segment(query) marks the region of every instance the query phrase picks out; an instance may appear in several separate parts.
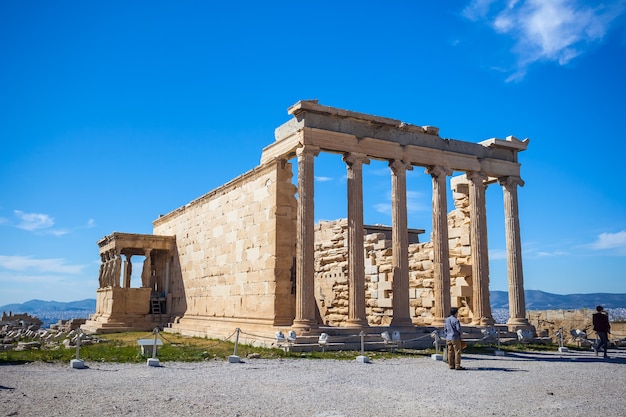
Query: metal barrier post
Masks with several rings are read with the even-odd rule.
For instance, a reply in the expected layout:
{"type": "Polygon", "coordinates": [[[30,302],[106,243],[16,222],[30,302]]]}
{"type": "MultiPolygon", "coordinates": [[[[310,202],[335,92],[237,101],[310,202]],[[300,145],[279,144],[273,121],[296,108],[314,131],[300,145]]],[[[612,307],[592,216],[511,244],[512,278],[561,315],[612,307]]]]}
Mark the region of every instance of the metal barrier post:
{"type": "Polygon", "coordinates": [[[364,351],[364,338],[365,334],[363,330],[359,333],[361,344],[361,355],[357,356],[356,361],[360,363],[368,363],[370,362],[369,357],[365,356],[364,351]]]}
{"type": "Polygon", "coordinates": [[[157,326],[153,331],[154,337],[152,349],[152,357],[147,359],[147,365],[150,366],[156,367],[160,366],[160,362],[158,358],[156,357],[157,355],[157,348],[159,328],[157,326]]]}
{"type": "Polygon", "coordinates": [[[81,333],[82,333],[80,329],[78,329],[76,339],[76,350],[75,359],[70,360],[70,367],[76,369],[81,369],[85,368],[84,362],[80,359],[80,353],[81,333]]]}
{"type": "Polygon", "coordinates": [[[229,363],[241,363],[240,358],[237,354],[238,343],[239,341],[240,328],[236,328],[236,336],[233,355],[229,356],[228,361],[229,359],[229,363]]]}

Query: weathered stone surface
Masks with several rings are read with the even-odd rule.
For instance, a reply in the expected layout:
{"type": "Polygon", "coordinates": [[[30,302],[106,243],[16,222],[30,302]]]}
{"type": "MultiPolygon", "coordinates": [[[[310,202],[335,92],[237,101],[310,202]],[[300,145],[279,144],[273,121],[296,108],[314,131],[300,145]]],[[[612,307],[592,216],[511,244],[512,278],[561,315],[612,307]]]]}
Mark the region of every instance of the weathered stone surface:
{"type": "MultiPolygon", "coordinates": [[[[520,177],[517,153],[526,149],[527,141],[491,139],[477,144],[440,138],[436,128],[411,125],[394,120],[319,105],[316,101],[301,101],[288,110],[295,118],[276,129],[276,141],[262,150],[261,165],[153,222],[153,235],[114,234],[100,242],[102,261],[96,313],[83,327],[91,329],[147,327],[159,323],[169,330],[189,335],[222,337],[231,334],[236,327],[245,325],[246,330],[272,336],[277,327],[294,325],[305,332],[317,324],[315,302],[324,324],[344,325],[347,319],[347,305],[362,307],[361,300],[350,299],[348,281],[365,296],[366,316],[370,324],[388,324],[393,317],[393,304],[400,323],[429,324],[431,319],[435,259],[432,242],[400,244],[398,229],[405,229],[410,236],[417,234],[406,226],[405,186],[397,186],[400,176],[415,166],[443,168],[447,171],[472,172],[498,179],[504,176],[520,177]],[[355,269],[363,274],[362,266],[348,255],[348,220],[313,222],[314,158],[320,151],[386,160],[390,163],[394,203],[392,208],[395,230],[378,226],[364,227],[364,277],[355,277],[355,269]],[[130,256],[145,256],[139,288],[130,288],[130,256]],[[298,158],[298,191],[292,182],[293,170],[289,161],[298,158]],[[415,306],[410,317],[404,317],[407,305],[415,306]],[[394,259],[392,247],[403,249],[394,259]],[[409,260],[407,269],[404,250],[408,250],[409,260]]],[[[451,181],[455,209],[447,215],[452,304],[463,307],[461,319],[472,318],[471,274],[472,252],[470,246],[470,211],[469,188],[465,181],[451,181]],[[466,278],[466,282],[453,281],[458,276],[466,278]]]]}

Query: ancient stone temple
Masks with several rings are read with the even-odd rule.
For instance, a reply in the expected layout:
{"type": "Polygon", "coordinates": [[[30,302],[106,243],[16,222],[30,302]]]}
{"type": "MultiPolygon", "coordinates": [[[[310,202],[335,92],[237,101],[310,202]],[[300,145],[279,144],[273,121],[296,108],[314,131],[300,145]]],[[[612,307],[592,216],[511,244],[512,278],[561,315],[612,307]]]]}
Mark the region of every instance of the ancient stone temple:
{"type": "MultiPolygon", "coordinates": [[[[149,330],[156,326],[186,335],[226,337],[239,328],[260,338],[273,336],[277,330],[295,330],[299,335],[316,334],[330,326],[359,330],[381,326],[409,334],[420,326],[441,326],[451,306],[460,307],[462,320],[469,325],[490,327],[493,323],[490,306],[485,189],[490,185],[503,188],[508,264],[510,318],[507,323],[510,330],[528,327],[525,308],[517,196],[517,187],[522,184],[517,153],[525,150],[529,140],[492,138],[476,144],[440,137],[436,127],[411,125],[401,121],[323,106],[316,101],[300,101],[287,110],[294,117],[276,129],[274,142],[263,149],[260,165],[201,197],[153,221],[153,235],[114,233],[98,242],[102,259],[96,312],[82,328],[89,331],[149,330]],[[314,224],[314,173],[316,156],[322,152],[341,154],[347,171],[347,219],[314,224]],[[392,224],[386,227],[364,225],[362,170],[372,160],[388,161],[392,193],[392,224]],[[430,241],[419,242],[422,230],[408,229],[406,171],[421,166],[432,179],[432,235],[430,241]],[[135,287],[130,285],[132,257],[143,256],[141,283],[135,287]],[[448,213],[447,190],[452,189],[455,209],[448,213]],[[292,159],[297,162],[297,181],[293,181],[292,159]]],[[[248,336],[249,343],[263,342],[248,336]]]]}

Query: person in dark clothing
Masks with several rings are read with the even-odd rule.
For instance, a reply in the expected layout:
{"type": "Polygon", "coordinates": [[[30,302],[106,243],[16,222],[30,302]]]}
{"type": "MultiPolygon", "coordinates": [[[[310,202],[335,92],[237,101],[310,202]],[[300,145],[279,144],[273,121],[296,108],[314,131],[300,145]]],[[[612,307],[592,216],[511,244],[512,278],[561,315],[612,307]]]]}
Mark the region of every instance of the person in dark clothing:
{"type": "Polygon", "coordinates": [[[610,324],[608,316],[604,311],[604,309],[601,305],[596,307],[597,312],[592,315],[593,330],[595,331],[599,339],[599,343],[592,346],[597,356],[600,348],[604,347],[604,358],[608,358],[607,352],[609,345],[608,335],[610,332],[610,324]]]}
{"type": "Polygon", "coordinates": [[[466,369],[461,366],[461,353],[462,349],[461,332],[461,327],[460,322],[457,317],[458,313],[458,309],[453,307],[450,311],[450,315],[445,320],[444,327],[446,335],[447,353],[448,364],[450,369],[462,370],[466,369]]]}

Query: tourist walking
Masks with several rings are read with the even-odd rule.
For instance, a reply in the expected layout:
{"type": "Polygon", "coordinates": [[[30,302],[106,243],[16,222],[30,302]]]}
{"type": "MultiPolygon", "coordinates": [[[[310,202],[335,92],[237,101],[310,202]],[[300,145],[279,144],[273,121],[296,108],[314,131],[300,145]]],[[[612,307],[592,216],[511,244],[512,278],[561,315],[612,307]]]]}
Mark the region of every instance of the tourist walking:
{"type": "Polygon", "coordinates": [[[445,320],[444,328],[446,336],[447,354],[448,365],[450,369],[462,370],[466,369],[461,366],[461,353],[462,349],[461,332],[461,327],[460,322],[457,317],[458,313],[458,309],[453,307],[450,311],[450,315],[445,320]]]}
{"type": "Polygon", "coordinates": [[[604,358],[608,358],[607,351],[609,346],[609,342],[608,335],[610,332],[610,324],[608,316],[601,305],[596,307],[597,312],[592,315],[593,330],[595,331],[599,339],[599,343],[592,346],[597,355],[601,348],[604,347],[604,358]]]}

